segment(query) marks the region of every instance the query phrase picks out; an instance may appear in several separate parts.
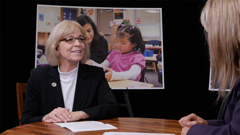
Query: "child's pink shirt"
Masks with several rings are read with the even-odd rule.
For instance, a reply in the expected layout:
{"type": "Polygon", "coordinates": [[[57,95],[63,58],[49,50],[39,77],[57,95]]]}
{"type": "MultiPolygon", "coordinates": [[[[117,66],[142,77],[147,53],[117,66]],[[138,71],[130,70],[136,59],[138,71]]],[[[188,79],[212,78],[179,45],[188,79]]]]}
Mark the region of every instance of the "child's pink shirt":
{"type": "MultiPolygon", "coordinates": [[[[123,54],[118,51],[119,50],[114,50],[107,56],[107,60],[109,61],[109,68],[110,68],[117,72],[128,71],[130,69],[132,65],[137,65],[141,67],[141,71],[145,68],[145,66],[146,62],[144,57],[141,52],[135,51],[133,51],[129,53],[123,54]]],[[[139,81],[141,77],[141,73],[140,73],[136,79],[135,80],[135,81],[139,81]]]]}

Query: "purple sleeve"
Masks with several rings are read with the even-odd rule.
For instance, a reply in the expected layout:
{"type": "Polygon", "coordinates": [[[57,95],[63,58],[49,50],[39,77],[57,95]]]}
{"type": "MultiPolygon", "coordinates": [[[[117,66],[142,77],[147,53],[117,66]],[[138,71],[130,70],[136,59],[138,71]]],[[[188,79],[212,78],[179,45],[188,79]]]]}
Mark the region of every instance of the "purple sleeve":
{"type": "Polygon", "coordinates": [[[210,124],[208,125],[203,125],[197,124],[191,127],[188,132],[187,135],[202,135],[213,134],[212,132],[215,132],[213,133],[218,135],[219,134],[219,135],[223,133],[218,133],[217,130],[219,130],[219,127],[223,125],[224,125],[223,120],[208,120],[206,121],[210,124]],[[209,131],[209,130],[212,130],[211,134],[209,131]]]}
{"type": "Polygon", "coordinates": [[[187,134],[188,135],[240,135],[240,93],[240,79],[239,79],[231,93],[232,94],[229,98],[229,101],[226,107],[226,110],[224,116],[224,122],[220,120],[210,120],[208,121],[210,125],[203,125],[197,124],[192,126],[189,130],[187,134]]]}
{"type": "Polygon", "coordinates": [[[218,126],[220,127],[212,125],[207,125],[195,124],[197,125],[193,125],[189,130],[187,133],[187,135],[232,135],[231,131],[228,129],[230,129],[230,125],[218,126]]]}
{"type": "Polygon", "coordinates": [[[206,121],[210,124],[208,125],[220,126],[224,125],[223,120],[208,120],[206,121]]]}

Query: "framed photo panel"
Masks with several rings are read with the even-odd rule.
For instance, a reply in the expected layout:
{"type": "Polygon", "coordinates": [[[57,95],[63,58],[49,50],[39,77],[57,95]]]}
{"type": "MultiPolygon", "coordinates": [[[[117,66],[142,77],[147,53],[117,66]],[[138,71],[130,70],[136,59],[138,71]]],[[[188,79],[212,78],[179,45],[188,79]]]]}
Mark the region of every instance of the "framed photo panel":
{"type": "Polygon", "coordinates": [[[145,50],[142,54],[144,58],[145,66],[139,74],[141,74],[141,77],[139,81],[128,79],[124,79],[113,81],[109,81],[109,84],[112,89],[140,89],[157,90],[165,88],[164,77],[164,46],[163,42],[162,19],[162,8],[120,8],[122,7],[115,8],[93,7],[77,6],[51,5],[37,5],[37,10],[36,39],[36,44],[35,67],[37,68],[43,66],[48,65],[45,48],[46,42],[54,27],[59,23],[64,20],[70,20],[74,21],[77,17],[84,14],[90,17],[93,21],[97,27],[99,33],[104,36],[108,44],[108,56],[114,51],[118,51],[118,45],[117,28],[122,24],[127,25],[131,25],[135,26],[139,28],[145,45],[145,50]]]}

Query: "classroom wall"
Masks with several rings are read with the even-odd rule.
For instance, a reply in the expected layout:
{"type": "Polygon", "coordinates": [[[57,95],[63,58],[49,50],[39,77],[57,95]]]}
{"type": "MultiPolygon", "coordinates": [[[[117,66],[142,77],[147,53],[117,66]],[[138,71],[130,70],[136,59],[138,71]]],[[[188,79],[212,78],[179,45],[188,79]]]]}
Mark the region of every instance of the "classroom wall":
{"type": "MultiPolygon", "coordinates": [[[[161,26],[153,26],[155,25],[150,26],[144,25],[146,26],[137,26],[140,28],[142,35],[145,40],[149,40],[151,39],[156,40],[160,40],[162,39],[158,37],[152,38],[145,38],[148,36],[153,36],[153,37],[157,35],[161,35],[160,31],[159,30],[161,26]]],[[[114,19],[113,21],[117,22],[116,23],[116,24],[120,24],[124,21],[122,20],[130,20],[130,24],[133,25],[137,24],[136,23],[136,12],[139,12],[138,10],[136,11],[134,9],[130,8],[129,9],[125,9],[123,12],[122,10],[123,14],[123,19],[114,19]]],[[[142,19],[146,22],[148,22],[146,18],[145,20],[144,14],[145,12],[144,10],[142,11],[141,12],[142,15],[141,18],[142,19]]],[[[113,13],[113,19],[114,17],[114,11],[113,13]]],[[[152,14],[153,16],[155,15],[153,14],[152,14]]]]}
{"type": "MultiPolygon", "coordinates": [[[[97,8],[88,8],[84,7],[82,8],[85,12],[86,11],[89,16],[97,26],[97,8]],[[93,13],[91,15],[89,14],[91,9],[93,9],[93,13]]],[[[80,16],[81,15],[80,11],[81,13],[81,8],[78,8],[78,12],[77,16],[80,16]]]]}
{"type": "MultiPolygon", "coordinates": [[[[38,31],[41,32],[51,32],[54,27],[55,26],[60,22],[62,18],[61,17],[61,6],[42,5],[39,5],[38,8],[38,31]],[[41,19],[40,21],[39,16],[41,13],[44,17],[42,21],[41,19]]],[[[93,13],[90,15],[88,14],[91,19],[97,24],[97,9],[93,8],[85,8],[83,7],[82,9],[87,12],[92,9],[93,9],[93,13]]],[[[77,16],[80,16],[81,14],[81,8],[76,8],[77,10],[77,16]]],[[[68,8],[67,6],[66,8],[68,8]]]]}
{"type": "MultiPolygon", "coordinates": [[[[214,103],[216,99],[216,93],[208,90],[209,74],[209,66],[208,47],[205,43],[202,27],[199,20],[200,12],[204,2],[202,1],[164,1],[155,3],[151,2],[140,3],[139,5],[146,7],[162,7],[163,13],[164,62],[165,78],[165,90],[133,90],[129,91],[129,97],[132,107],[133,113],[135,117],[163,118],[168,119],[178,119],[190,113],[195,113],[206,119],[216,119],[220,105],[214,103]]],[[[27,2],[18,2],[4,1],[1,2],[3,10],[9,10],[8,5],[11,5],[12,12],[1,13],[1,33],[2,31],[1,40],[1,77],[0,128],[0,133],[18,125],[16,94],[16,82],[27,82],[30,74],[30,70],[34,68],[35,59],[36,19],[36,10],[37,4],[69,5],[69,2],[39,2],[35,1],[27,2]],[[24,8],[27,3],[28,8],[24,8]]],[[[80,1],[82,2],[70,2],[75,6],[106,6],[104,2],[98,3],[80,1]]],[[[121,91],[113,91],[118,101],[124,101],[121,91]]],[[[121,112],[118,116],[127,116],[125,108],[120,108],[121,112]]],[[[126,3],[118,3],[118,7],[126,7],[126,3]]]]}
{"type": "Polygon", "coordinates": [[[38,18],[38,31],[41,32],[51,32],[54,27],[57,24],[61,21],[61,9],[60,7],[44,6],[38,6],[39,10],[38,15],[39,18],[39,14],[41,14],[45,17],[43,17],[43,21],[42,21],[38,18]]]}
{"type": "MultiPolygon", "coordinates": [[[[61,7],[59,6],[55,6],[44,5],[40,5],[39,7],[38,5],[39,11],[38,16],[39,18],[40,14],[44,16],[43,19],[44,20],[40,20],[38,17],[38,31],[41,32],[51,32],[55,25],[61,21],[61,7]]],[[[113,19],[113,23],[114,22],[116,22],[116,24],[121,24],[125,18],[125,20],[130,20],[130,24],[132,25],[136,23],[135,13],[134,9],[130,8],[131,9],[124,9],[123,14],[123,19],[113,19]]],[[[149,27],[147,27],[141,26],[142,35],[144,36],[151,35],[149,36],[159,35],[159,28],[155,26],[149,27]]],[[[98,24],[97,19],[97,9],[100,9],[98,8],[86,8],[82,7],[82,9],[86,12],[87,12],[90,17],[94,22],[96,25],[98,24]],[[92,9],[93,9],[93,12],[90,16],[88,12],[92,9]]],[[[79,11],[77,11],[77,16],[81,15],[81,8],[78,8],[74,6],[73,8],[75,8],[79,11]]],[[[112,12],[113,16],[113,18],[114,18],[114,12],[112,12]]],[[[144,12],[140,13],[143,14],[144,12]]],[[[144,15],[143,18],[141,19],[144,19],[144,15]]]]}

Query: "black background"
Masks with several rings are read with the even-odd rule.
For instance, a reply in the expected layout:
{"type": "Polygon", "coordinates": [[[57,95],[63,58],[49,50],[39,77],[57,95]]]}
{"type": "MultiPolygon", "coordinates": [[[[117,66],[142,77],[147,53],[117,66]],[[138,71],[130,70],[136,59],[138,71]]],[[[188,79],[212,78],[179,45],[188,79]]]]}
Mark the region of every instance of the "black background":
{"type": "MultiPolygon", "coordinates": [[[[16,96],[16,82],[27,82],[31,68],[34,68],[35,55],[36,22],[37,8],[37,4],[65,5],[74,6],[116,7],[142,7],[147,8],[149,7],[162,8],[164,58],[165,90],[133,90],[129,91],[129,96],[133,111],[135,117],[161,118],[170,119],[178,119],[190,113],[194,113],[206,119],[216,119],[219,111],[219,105],[214,104],[217,94],[208,90],[209,74],[209,65],[208,46],[206,45],[202,27],[200,21],[200,16],[201,10],[206,0],[192,1],[188,0],[172,1],[174,0],[149,1],[111,1],[107,2],[99,1],[82,1],[77,1],[19,1],[1,1],[1,17],[0,21],[1,25],[1,45],[1,59],[0,63],[1,73],[1,82],[0,119],[0,133],[12,127],[18,126],[18,122],[16,96]]],[[[122,91],[113,91],[119,101],[123,101],[122,91]]],[[[119,116],[128,116],[126,112],[125,108],[121,108],[119,116]]]]}

